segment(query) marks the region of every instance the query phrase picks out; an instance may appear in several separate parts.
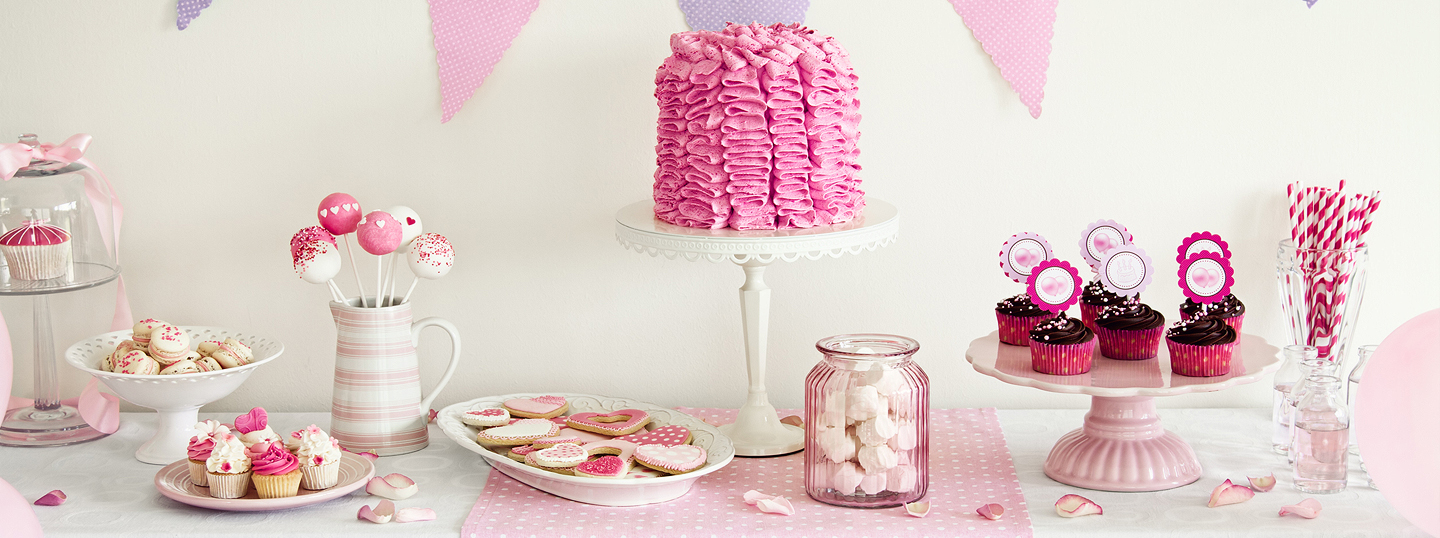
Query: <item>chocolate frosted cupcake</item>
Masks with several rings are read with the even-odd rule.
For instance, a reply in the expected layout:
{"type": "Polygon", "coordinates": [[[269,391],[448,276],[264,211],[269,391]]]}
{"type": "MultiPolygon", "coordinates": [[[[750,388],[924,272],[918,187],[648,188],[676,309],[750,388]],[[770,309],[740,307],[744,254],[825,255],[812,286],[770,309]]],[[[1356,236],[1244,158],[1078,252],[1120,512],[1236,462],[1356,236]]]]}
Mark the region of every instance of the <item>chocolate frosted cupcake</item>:
{"type": "Polygon", "coordinates": [[[1166,333],[1172,372],[1181,375],[1196,377],[1222,376],[1229,374],[1231,358],[1238,343],[1238,332],[1222,320],[1214,318],[1199,318],[1176,322],[1166,333]]]}
{"type": "Polygon", "coordinates": [[[1097,335],[1102,356],[1119,360],[1143,360],[1157,357],[1159,343],[1164,332],[1165,317],[1145,304],[1135,303],[1105,308],[1094,322],[1094,329],[1097,335]]]}
{"type": "Polygon", "coordinates": [[[1093,330],[1095,326],[1094,322],[1102,310],[1111,306],[1117,306],[1130,303],[1136,303],[1141,299],[1137,293],[1133,298],[1116,294],[1108,290],[1100,281],[1096,280],[1084,286],[1080,302],[1082,320],[1085,325],[1093,330]]]}
{"type": "Polygon", "coordinates": [[[1029,332],[1032,363],[1032,369],[1041,373],[1059,375],[1076,375],[1088,372],[1092,365],[1092,360],[1096,344],[1095,334],[1079,320],[1062,315],[1042,322],[1029,332]]]}
{"type": "Polygon", "coordinates": [[[1197,303],[1188,298],[1180,307],[1181,320],[1211,317],[1221,319],[1234,328],[1237,333],[1241,332],[1245,313],[1245,305],[1233,294],[1229,294],[1222,301],[1214,303],[1197,303]]]}
{"type": "Polygon", "coordinates": [[[996,314],[999,327],[999,337],[1002,343],[1021,346],[1029,346],[1028,333],[1040,322],[1054,317],[1053,313],[1041,309],[1033,303],[1029,296],[1025,294],[1020,294],[997,303],[996,314]]]}

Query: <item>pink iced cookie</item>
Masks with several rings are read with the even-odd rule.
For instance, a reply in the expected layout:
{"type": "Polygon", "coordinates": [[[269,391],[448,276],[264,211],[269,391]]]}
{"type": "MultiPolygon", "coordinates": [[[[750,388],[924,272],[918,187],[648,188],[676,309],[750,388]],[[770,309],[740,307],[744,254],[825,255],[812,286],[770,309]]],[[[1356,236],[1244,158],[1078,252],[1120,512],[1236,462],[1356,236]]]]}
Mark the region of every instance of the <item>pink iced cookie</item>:
{"type": "Polygon", "coordinates": [[[624,477],[628,479],[641,478],[654,478],[668,476],[668,473],[658,471],[642,466],[631,466],[629,470],[624,477]]]}
{"type": "Polygon", "coordinates": [[[537,419],[549,419],[563,414],[568,408],[568,403],[563,396],[546,396],[528,398],[518,398],[505,401],[502,405],[512,415],[517,417],[537,419]]]}
{"type": "Polygon", "coordinates": [[[635,461],[647,467],[672,474],[681,474],[693,471],[701,467],[706,463],[707,454],[704,448],[691,445],[683,445],[667,446],[655,444],[640,445],[635,451],[635,461]]]}
{"type": "Polygon", "coordinates": [[[357,241],[365,251],[377,256],[393,253],[400,244],[403,233],[400,223],[389,214],[383,211],[373,211],[365,216],[359,223],[356,231],[357,241]]]}
{"type": "Polygon", "coordinates": [[[560,444],[552,447],[539,450],[526,456],[532,457],[539,466],[552,468],[567,468],[574,467],[586,461],[590,455],[578,445],[572,444],[560,444]]]}
{"type": "Polygon", "coordinates": [[[510,415],[505,409],[497,408],[486,409],[467,411],[461,415],[461,421],[468,425],[479,427],[493,427],[506,425],[510,423],[510,415]]]}
{"type": "Polygon", "coordinates": [[[359,203],[354,197],[344,193],[332,193],[322,200],[317,210],[320,225],[327,231],[335,235],[342,235],[355,232],[363,214],[359,203]]]}
{"type": "Polygon", "coordinates": [[[525,419],[509,425],[486,429],[477,434],[477,442],[483,445],[497,445],[506,446],[527,445],[538,439],[555,435],[559,430],[559,426],[548,420],[540,419],[525,419]]]}
{"type": "Polygon", "coordinates": [[[570,415],[567,421],[567,426],[571,428],[609,435],[618,436],[635,433],[649,423],[651,419],[646,411],[635,409],[623,409],[609,413],[582,412],[570,415]]]}
{"type": "Polygon", "coordinates": [[[639,445],[626,441],[614,439],[589,443],[582,446],[590,455],[610,455],[619,457],[624,460],[629,461],[633,459],[635,451],[639,445]]]}
{"type": "Polygon", "coordinates": [[[550,448],[562,444],[573,444],[578,446],[585,443],[577,436],[565,434],[562,427],[562,432],[556,434],[556,435],[535,440],[531,445],[539,449],[550,448]]]}
{"type": "Polygon", "coordinates": [[[533,452],[540,450],[530,445],[521,445],[509,449],[506,453],[507,457],[520,462],[525,462],[528,455],[533,452]]]}
{"type": "Polygon", "coordinates": [[[610,440],[612,436],[609,436],[582,430],[578,430],[563,426],[557,435],[572,437],[577,438],[581,441],[580,444],[610,440]]]}
{"type": "Polygon", "coordinates": [[[583,462],[576,466],[573,471],[576,476],[617,479],[626,477],[630,468],[629,462],[616,456],[607,456],[583,462]]]}
{"type": "Polygon", "coordinates": [[[618,440],[628,441],[638,445],[655,444],[669,446],[687,444],[691,438],[691,432],[686,427],[675,425],[666,425],[647,432],[638,432],[633,434],[617,437],[618,440]]]}

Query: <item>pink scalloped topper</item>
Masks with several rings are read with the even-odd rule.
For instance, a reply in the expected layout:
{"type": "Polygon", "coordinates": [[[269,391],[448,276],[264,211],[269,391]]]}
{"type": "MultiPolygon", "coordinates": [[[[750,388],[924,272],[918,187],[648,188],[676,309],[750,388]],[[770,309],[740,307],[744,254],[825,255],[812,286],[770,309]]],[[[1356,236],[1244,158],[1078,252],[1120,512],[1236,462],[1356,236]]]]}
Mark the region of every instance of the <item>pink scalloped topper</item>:
{"type": "Polygon", "coordinates": [[[1007,277],[1018,283],[1022,283],[1029,277],[1035,266],[1044,260],[1051,259],[1054,255],[1054,250],[1048,242],[1040,235],[1027,232],[1013,235],[1003,243],[999,254],[1000,258],[1000,266],[1007,277]]]}
{"type": "Polygon", "coordinates": [[[1093,269],[1099,266],[1105,255],[1113,248],[1133,243],[1133,237],[1124,226],[1112,220],[1100,220],[1088,225],[1083,232],[1079,242],[1082,253],[1086,261],[1093,269]]]}
{"type": "Polygon", "coordinates": [[[1203,251],[1188,257],[1180,266],[1178,274],[1180,287],[1186,297],[1197,303],[1212,303],[1222,301],[1229,293],[1234,283],[1233,270],[1228,260],[1219,253],[1203,251]]]}
{"type": "Polygon", "coordinates": [[[1049,259],[1038,264],[1027,280],[1027,292],[1033,303],[1043,310],[1056,313],[1063,311],[1077,303],[1081,294],[1083,282],[1079,275],[1078,270],[1067,262],[1057,259],[1049,259]]]}
{"type": "Polygon", "coordinates": [[[1132,244],[1113,248],[1106,255],[1096,269],[1101,283],[1111,292],[1128,297],[1136,296],[1146,289],[1153,279],[1154,263],[1144,250],[1132,244]]]}
{"type": "Polygon", "coordinates": [[[1202,251],[1206,251],[1219,253],[1227,260],[1231,258],[1231,253],[1226,242],[1218,235],[1207,231],[1194,233],[1182,241],[1177,250],[1176,263],[1182,263],[1190,256],[1202,251]]]}

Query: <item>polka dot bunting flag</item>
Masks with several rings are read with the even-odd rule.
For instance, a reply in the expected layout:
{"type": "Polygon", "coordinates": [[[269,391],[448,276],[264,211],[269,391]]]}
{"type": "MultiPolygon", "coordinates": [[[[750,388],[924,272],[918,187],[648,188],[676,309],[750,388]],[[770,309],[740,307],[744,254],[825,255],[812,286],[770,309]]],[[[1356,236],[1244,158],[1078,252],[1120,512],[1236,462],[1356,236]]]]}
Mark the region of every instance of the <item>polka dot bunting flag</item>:
{"type": "Polygon", "coordinates": [[[721,31],[727,22],[742,24],[757,22],[766,25],[778,23],[803,23],[810,1],[806,0],[679,0],[679,6],[684,13],[687,23],[692,30],[721,31]]]}
{"type": "Polygon", "coordinates": [[[1058,0],[950,0],[968,27],[1014,90],[1019,93],[1021,102],[1027,106],[1033,118],[1040,117],[1052,38],[1058,0]]]}
{"type": "Polygon", "coordinates": [[[442,123],[448,122],[486,79],[538,5],[539,0],[429,0],[442,96],[442,123]]]}
{"type": "Polygon", "coordinates": [[[200,15],[200,12],[211,5],[212,0],[177,0],[177,19],[176,23],[179,30],[185,30],[191,22],[200,15]]]}

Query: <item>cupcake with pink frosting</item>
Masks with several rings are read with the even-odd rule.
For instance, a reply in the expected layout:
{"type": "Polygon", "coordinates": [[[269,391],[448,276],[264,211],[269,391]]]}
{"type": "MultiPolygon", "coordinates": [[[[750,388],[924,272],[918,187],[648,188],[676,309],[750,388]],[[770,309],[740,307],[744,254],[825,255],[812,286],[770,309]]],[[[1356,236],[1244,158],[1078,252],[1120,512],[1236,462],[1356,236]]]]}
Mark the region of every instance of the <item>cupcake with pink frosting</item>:
{"type": "Polygon", "coordinates": [[[191,480],[196,486],[208,487],[208,480],[206,472],[206,461],[213,452],[216,438],[230,433],[229,427],[214,420],[205,420],[195,425],[194,429],[198,430],[199,435],[192,437],[187,447],[187,456],[191,480]]]}
{"type": "Polygon", "coordinates": [[[236,436],[227,433],[216,437],[214,447],[206,462],[208,486],[212,497],[224,499],[233,499],[243,497],[248,491],[251,481],[251,461],[242,442],[236,436]]]}
{"type": "Polygon", "coordinates": [[[308,490],[320,490],[335,486],[338,482],[340,461],[343,453],[337,441],[313,424],[299,432],[296,455],[300,462],[300,469],[303,475],[301,487],[308,490]]]}
{"type": "Polygon", "coordinates": [[[246,414],[236,417],[234,422],[235,430],[243,444],[248,448],[260,443],[272,443],[282,441],[279,436],[268,424],[268,414],[262,407],[255,407],[246,414]]]}
{"type": "Polygon", "coordinates": [[[70,267],[71,255],[71,236],[65,229],[45,224],[43,220],[24,220],[21,226],[12,229],[0,236],[0,250],[6,260],[11,278],[18,280],[44,280],[64,276],[70,267]]]}
{"type": "Polygon", "coordinates": [[[251,458],[252,479],[259,498],[268,499],[292,497],[297,495],[302,478],[297,457],[285,449],[284,445],[278,442],[262,442],[254,445],[247,449],[247,455],[251,458]]]}

